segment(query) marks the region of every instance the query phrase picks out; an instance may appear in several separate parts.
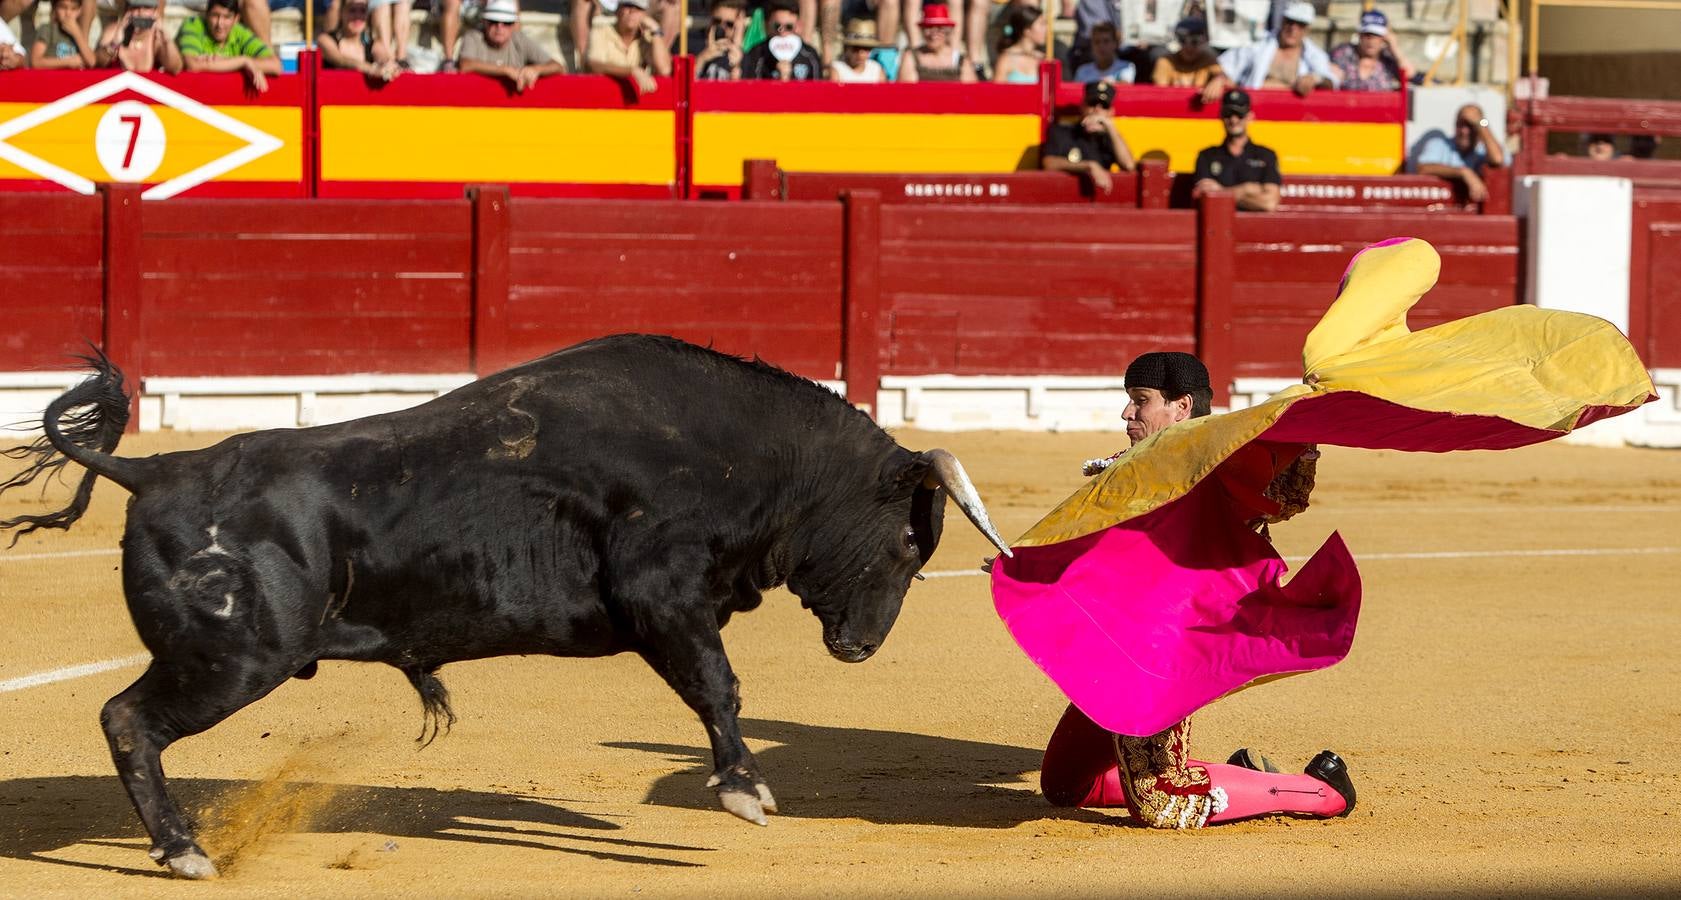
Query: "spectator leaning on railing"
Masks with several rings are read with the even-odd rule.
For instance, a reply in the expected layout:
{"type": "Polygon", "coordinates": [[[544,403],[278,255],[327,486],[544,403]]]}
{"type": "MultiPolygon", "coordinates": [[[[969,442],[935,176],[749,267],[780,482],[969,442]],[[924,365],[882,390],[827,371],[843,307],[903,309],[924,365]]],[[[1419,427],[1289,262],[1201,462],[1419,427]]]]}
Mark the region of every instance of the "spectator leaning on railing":
{"type": "Polygon", "coordinates": [[[588,59],[591,72],[629,80],[640,93],[651,93],[657,86],[653,76],[669,76],[671,72],[671,59],[664,33],[659,24],[647,16],[649,0],[619,0],[612,25],[599,26],[590,33],[588,59]]]}
{"type": "Polygon", "coordinates": [[[1458,110],[1451,139],[1438,130],[1432,130],[1416,145],[1413,164],[1416,172],[1461,182],[1472,202],[1483,202],[1487,197],[1487,190],[1482,177],[1486,167],[1503,167],[1505,160],[1504,153],[1479,105],[1467,104],[1458,110]]]}
{"type": "Polygon", "coordinates": [[[1152,74],[1152,83],[1160,86],[1205,88],[1210,82],[1220,78],[1221,71],[1218,58],[1210,49],[1207,22],[1202,18],[1188,17],[1181,20],[1174,29],[1177,46],[1174,52],[1156,60],[1152,74]]]}
{"type": "Polygon", "coordinates": [[[50,19],[46,26],[40,29],[30,47],[29,66],[38,69],[83,69],[95,67],[97,63],[94,52],[79,20],[83,3],[91,4],[96,0],[53,0],[50,19]]]}
{"type": "MultiPolygon", "coordinates": [[[[189,19],[182,25],[177,41],[185,70],[197,72],[243,72],[254,91],[263,92],[267,90],[267,77],[281,74],[280,60],[267,45],[238,20],[239,0],[208,0],[203,15],[189,19]]],[[[131,6],[141,0],[130,0],[131,6]]]]}
{"type": "Polygon", "coordinates": [[[1210,101],[1229,85],[1249,89],[1266,88],[1288,88],[1305,97],[1317,88],[1336,87],[1337,79],[1326,52],[1306,36],[1315,16],[1314,5],[1306,0],[1292,0],[1284,6],[1280,28],[1262,40],[1249,45],[1230,48],[1218,58],[1224,78],[1219,82],[1210,82],[1204,93],[1205,102],[1210,101]]]}
{"type": "Polygon", "coordinates": [[[903,83],[932,82],[957,82],[974,83],[977,79],[974,67],[966,63],[954,41],[955,21],[950,14],[950,7],[943,3],[928,3],[922,7],[919,28],[923,43],[902,55],[896,81],[903,83]]]}
{"type": "Polygon", "coordinates": [[[823,68],[822,61],[816,50],[802,40],[799,31],[799,14],[794,0],[771,0],[766,19],[768,39],[747,51],[742,67],[742,77],[748,79],[792,81],[807,81],[820,79],[823,68]]]}
{"type": "Polygon", "coordinates": [[[741,77],[741,66],[744,55],[741,45],[741,38],[746,22],[746,0],[717,0],[712,5],[710,22],[706,35],[706,45],[696,57],[695,68],[697,79],[714,81],[737,80],[741,77]]]}
{"type": "Polygon", "coordinates": [[[565,72],[565,67],[518,28],[519,9],[516,0],[489,0],[481,14],[482,30],[470,32],[463,37],[458,58],[461,72],[480,74],[509,81],[515,93],[521,93],[535,85],[540,78],[565,72]]]}
{"type": "MultiPolygon", "coordinates": [[[[176,42],[171,40],[163,28],[164,12],[157,0],[127,0],[123,13],[117,21],[102,31],[103,40],[96,52],[96,63],[102,67],[116,67],[128,71],[177,73],[183,70],[185,62],[176,42]]],[[[203,22],[196,18],[188,22],[203,22]]]]}
{"type": "Polygon", "coordinates": [[[1233,194],[1238,209],[1254,211],[1273,211],[1279,204],[1282,180],[1275,152],[1250,140],[1247,129],[1253,120],[1251,101],[1245,90],[1235,88],[1228,91],[1222,99],[1220,113],[1226,137],[1222,143],[1202,150],[1196,160],[1193,194],[1199,196],[1221,193],[1233,194]]]}
{"type": "Polygon", "coordinates": [[[1089,177],[1099,192],[1108,194],[1113,190],[1112,169],[1118,167],[1127,173],[1135,170],[1135,162],[1126,143],[1116,128],[1112,113],[1115,89],[1112,83],[1105,81],[1092,81],[1084,86],[1080,121],[1076,123],[1058,123],[1052,126],[1041,149],[1041,168],[1050,171],[1059,171],[1089,177]]]}
{"type": "Polygon", "coordinates": [[[317,40],[326,68],[359,71],[370,80],[388,82],[399,76],[401,69],[390,56],[389,48],[375,41],[369,23],[369,8],[367,0],[347,0],[336,28],[319,34],[317,40]]]}
{"type": "Polygon", "coordinates": [[[1397,91],[1412,78],[1412,68],[1401,51],[1388,25],[1387,16],[1374,8],[1362,14],[1357,41],[1342,44],[1331,50],[1331,63],[1338,72],[1341,90],[1374,91],[1397,91]]]}

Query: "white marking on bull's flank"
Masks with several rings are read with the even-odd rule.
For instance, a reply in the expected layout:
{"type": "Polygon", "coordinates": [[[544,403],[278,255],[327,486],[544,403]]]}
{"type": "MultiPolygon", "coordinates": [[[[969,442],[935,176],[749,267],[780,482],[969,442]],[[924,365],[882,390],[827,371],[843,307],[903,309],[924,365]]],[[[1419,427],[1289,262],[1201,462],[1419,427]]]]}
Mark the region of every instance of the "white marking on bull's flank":
{"type": "Polygon", "coordinates": [[[0,553],[0,563],[50,559],[116,555],[121,553],[120,549],[112,548],[17,554],[8,554],[0,553]]]}
{"type": "Polygon", "coordinates": [[[133,656],[65,667],[0,681],[0,693],[6,693],[50,684],[143,664],[152,660],[150,654],[139,654],[133,656]]]}

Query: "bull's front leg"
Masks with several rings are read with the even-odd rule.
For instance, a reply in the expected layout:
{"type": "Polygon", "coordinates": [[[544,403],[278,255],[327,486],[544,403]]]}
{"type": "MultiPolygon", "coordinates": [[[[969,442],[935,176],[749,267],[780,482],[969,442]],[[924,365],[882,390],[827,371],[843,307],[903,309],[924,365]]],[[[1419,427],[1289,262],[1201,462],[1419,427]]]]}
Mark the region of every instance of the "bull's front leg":
{"type": "Polygon", "coordinates": [[[777,812],[775,799],[758,772],[756,761],[742,739],[738,718],[740,709],[739,683],[730,666],[714,616],[708,615],[667,619],[645,636],[640,653],[697,714],[708,733],[715,764],[708,786],[716,788],[722,806],[734,815],[759,825],[767,825],[765,814],[777,812]]]}

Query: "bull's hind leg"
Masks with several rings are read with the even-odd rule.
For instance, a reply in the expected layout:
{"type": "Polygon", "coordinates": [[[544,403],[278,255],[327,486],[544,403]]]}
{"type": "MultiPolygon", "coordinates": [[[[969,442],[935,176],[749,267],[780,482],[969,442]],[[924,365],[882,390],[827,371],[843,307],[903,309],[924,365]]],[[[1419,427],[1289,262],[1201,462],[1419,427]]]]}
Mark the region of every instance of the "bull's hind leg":
{"type": "Polygon", "coordinates": [[[216,663],[188,665],[156,659],[136,682],[106,703],[100,716],[118,774],[152,840],[151,856],[179,876],[195,879],[215,878],[218,871],[196,841],[191,828],[166,789],[160,754],[179,738],[205,731],[284,682],[298,668],[265,654],[237,654],[229,651],[216,663]]]}

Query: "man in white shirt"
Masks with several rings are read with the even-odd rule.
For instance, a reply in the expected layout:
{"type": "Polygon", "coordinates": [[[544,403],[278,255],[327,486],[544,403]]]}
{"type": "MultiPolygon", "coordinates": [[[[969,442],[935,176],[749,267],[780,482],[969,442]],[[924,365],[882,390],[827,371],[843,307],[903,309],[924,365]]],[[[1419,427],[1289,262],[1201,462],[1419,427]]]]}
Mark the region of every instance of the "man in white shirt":
{"type": "Polygon", "coordinates": [[[1289,88],[1303,98],[1318,88],[1335,87],[1338,80],[1326,52],[1306,35],[1315,17],[1313,4],[1304,0],[1293,0],[1284,6],[1280,28],[1262,41],[1228,50],[1219,57],[1224,79],[1218,90],[1233,86],[1249,89],[1270,88],[1289,88]]]}

